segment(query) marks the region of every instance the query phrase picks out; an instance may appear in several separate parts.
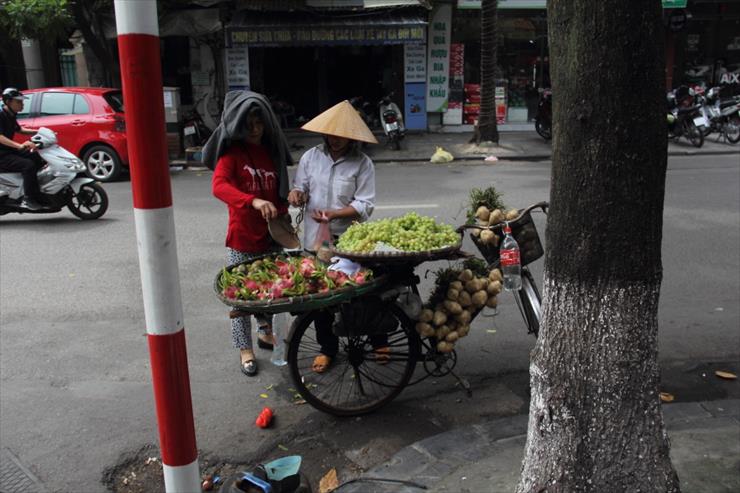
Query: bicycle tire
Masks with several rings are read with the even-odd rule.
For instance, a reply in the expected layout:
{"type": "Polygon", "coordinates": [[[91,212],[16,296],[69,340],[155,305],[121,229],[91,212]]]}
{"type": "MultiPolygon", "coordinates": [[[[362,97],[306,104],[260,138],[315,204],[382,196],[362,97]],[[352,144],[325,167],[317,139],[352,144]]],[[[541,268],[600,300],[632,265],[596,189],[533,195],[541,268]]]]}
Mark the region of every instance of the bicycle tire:
{"type": "Polygon", "coordinates": [[[528,332],[538,337],[541,318],[541,297],[530,270],[522,267],[522,287],[517,294],[521,303],[522,313],[528,328],[528,332]]]}
{"type": "Polygon", "coordinates": [[[389,303],[388,308],[398,322],[396,329],[388,334],[389,361],[383,365],[377,362],[368,335],[350,336],[339,336],[339,352],[328,369],[322,373],[315,373],[311,367],[313,360],[320,352],[313,323],[318,312],[308,312],[296,319],[292,328],[288,352],[288,362],[294,386],[305,400],[313,407],[323,412],[337,416],[356,416],[370,413],[382,407],[396,397],[409,384],[420,355],[420,340],[410,319],[394,304],[389,303]],[[378,394],[374,397],[368,394],[367,389],[378,394]],[[379,381],[386,377],[391,381],[379,381]]]}

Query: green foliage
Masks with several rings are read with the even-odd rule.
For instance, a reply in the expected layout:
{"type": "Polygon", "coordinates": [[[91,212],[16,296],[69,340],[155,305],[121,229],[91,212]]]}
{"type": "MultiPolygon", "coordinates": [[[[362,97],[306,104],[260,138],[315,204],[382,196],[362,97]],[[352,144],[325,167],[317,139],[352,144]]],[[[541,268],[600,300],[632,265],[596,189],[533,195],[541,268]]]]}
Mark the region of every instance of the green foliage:
{"type": "Polygon", "coordinates": [[[489,271],[488,264],[483,260],[479,258],[475,257],[471,257],[463,262],[463,269],[470,269],[476,277],[488,277],[489,271]]]}
{"type": "Polygon", "coordinates": [[[467,216],[469,225],[475,223],[475,213],[480,206],[485,206],[491,211],[498,209],[504,211],[505,207],[502,197],[503,195],[492,186],[485,189],[481,189],[475,188],[470,191],[470,203],[467,216]]]}
{"type": "Polygon", "coordinates": [[[0,0],[0,27],[13,38],[19,39],[23,38],[45,40],[49,40],[63,33],[65,29],[72,25],[72,18],[68,10],[68,0],[0,0]]]}

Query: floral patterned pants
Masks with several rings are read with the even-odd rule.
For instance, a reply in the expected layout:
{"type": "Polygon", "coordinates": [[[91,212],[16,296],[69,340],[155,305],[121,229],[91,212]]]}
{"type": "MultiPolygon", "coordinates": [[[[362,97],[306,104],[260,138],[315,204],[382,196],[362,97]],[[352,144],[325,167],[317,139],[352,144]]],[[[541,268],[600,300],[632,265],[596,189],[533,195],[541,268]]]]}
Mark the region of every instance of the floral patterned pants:
{"type": "MultiPolygon", "coordinates": [[[[231,325],[232,341],[233,347],[240,349],[252,349],[253,345],[251,334],[251,316],[231,318],[231,325]]],[[[227,248],[227,265],[232,265],[248,261],[253,258],[262,254],[249,253],[243,252],[229,248],[227,248]]],[[[254,315],[258,325],[258,332],[265,333],[266,329],[271,330],[272,322],[272,316],[266,314],[261,315],[254,315]]]]}

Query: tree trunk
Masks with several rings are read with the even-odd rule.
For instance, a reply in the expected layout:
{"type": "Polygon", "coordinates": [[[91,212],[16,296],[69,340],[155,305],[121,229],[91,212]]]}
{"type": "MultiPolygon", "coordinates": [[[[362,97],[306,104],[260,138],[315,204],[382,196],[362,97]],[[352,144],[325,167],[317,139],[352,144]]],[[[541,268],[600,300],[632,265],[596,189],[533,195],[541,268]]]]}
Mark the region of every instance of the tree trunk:
{"type": "Polygon", "coordinates": [[[29,89],[41,88],[46,86],[45,77],[42,60],[41,45],[40,41],[36,39],[22,39],[21,42],[23,58],[25,66],[27,84],[29,89]]]}
{"type": "Polygon", "coordinates": [[[517,493],[592,492],[679,492],[679,482],[670,461],[658,392],[659,374],[657,359],[657,310],[662,273],[661,258],[662,219],[667,157],[664,98],[663,32],[660,0],[551,0],[548,5],[554,120],[551,208],[548,220],[542,327],[530,366],[531,396],[527,444],[517,493]]]}
{"type": "MultiPolygon", "coordinates": [[[[114,87],[116,80],[115,81],[114,71],[117,66],[114,53],[105,37],[103,26],[100,18],[98,10],[104,8],[99,4],[95,2],[90,3],[77,1],[71,4],[77,27],[82,33],[86,43],[93,52],[102,71],[104,80],[104,85],[108,87],[114,87]]],[[[88,67],[90,73],[96,72],[88,67]]]]}
{"type": "Polygon", "coordinates": [[[496,31],[497,9],[497,0],[483,0],[481,9],[481,104],[476,141],[491,141],[498,144],[499,136],[497,127],[495,102],[497,53],[497,35],[496,31]]]}

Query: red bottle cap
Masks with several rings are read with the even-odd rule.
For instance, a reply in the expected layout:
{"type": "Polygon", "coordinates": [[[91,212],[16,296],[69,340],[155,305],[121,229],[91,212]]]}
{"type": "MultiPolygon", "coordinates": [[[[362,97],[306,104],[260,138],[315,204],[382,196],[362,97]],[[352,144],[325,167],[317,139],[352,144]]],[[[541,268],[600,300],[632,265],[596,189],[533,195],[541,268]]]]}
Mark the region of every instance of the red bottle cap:
{"type": "Polygon", "coordinates": [[[511,233],[511,229],[507,222],[503,227],[503,231],[505,234],[509,234],[511,233]]]}

